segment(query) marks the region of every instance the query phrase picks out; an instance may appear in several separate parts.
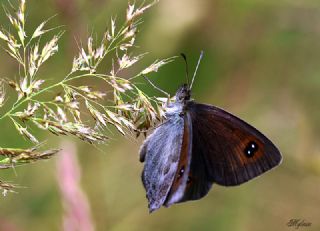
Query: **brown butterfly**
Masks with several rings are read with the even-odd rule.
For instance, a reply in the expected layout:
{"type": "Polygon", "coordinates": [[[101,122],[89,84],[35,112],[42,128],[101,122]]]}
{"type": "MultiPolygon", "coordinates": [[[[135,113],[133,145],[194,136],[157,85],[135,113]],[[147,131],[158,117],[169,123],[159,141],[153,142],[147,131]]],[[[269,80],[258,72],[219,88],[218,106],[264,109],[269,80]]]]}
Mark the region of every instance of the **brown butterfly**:
{"type": "Polygon", "coordinates": [[[251,125],[231,114],[215,106],[197,103],[191,100],[191,87],[202,56],[201,54],[191,85],[184,84],[177,90],[174,103],[169,103],[166,109],[166,120],[149,135],[143,144],[140,151],[140,161],[145,163],[141,178],[146,191],[150,212],[157,210],[163,205],[167,207],[175,203],[200,199],[206,195],[214,183],[225,186],[232,186],[239,185],[252,179],[280,164],[282,157],[276,146],[265,136],[251,125]]]}

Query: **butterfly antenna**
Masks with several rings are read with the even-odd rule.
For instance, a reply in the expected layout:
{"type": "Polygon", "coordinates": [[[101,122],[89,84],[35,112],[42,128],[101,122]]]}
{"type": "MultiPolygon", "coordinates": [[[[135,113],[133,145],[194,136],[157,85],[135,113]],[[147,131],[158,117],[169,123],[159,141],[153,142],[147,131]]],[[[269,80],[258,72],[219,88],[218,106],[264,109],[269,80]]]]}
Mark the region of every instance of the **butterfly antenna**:
{"type": "Polygon", "coordinates": [[[170,94],[161,89],[154,84],[147,76],[143,75],[144,79],[154,88],[164,94],[169,98],[170,98],[170,94]]]}
{"type": "Polygon", "coordinates": [[[183,59],[184,59],[185,65],[186,79],[188,87],[189,85],[189,71],[187,59],[186,55],[183,53],[180,54],[183,59]]]}
{"type": "Polygon", "coordinates": [[[192,88],[194,80],[198,70],[198,68],[200,64],[201,60],[203,56],[203,53],[205,52],[201,51],[200,56],[198,60],[198,62],[194,73],[190,87],[190,90],[192,88]]]}

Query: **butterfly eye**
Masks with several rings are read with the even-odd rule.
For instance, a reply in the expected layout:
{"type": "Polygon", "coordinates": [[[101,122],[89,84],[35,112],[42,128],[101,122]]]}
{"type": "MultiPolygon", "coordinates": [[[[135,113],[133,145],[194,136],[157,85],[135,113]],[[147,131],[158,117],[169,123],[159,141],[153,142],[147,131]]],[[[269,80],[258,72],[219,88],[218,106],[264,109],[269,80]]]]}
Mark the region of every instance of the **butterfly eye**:
{"type": "Polygon", "coordinates": [[[253,142],[249,142],[249,143],[246,147],[244,151],[244,154],[248,157],[253,157],[254,155],[258,150],[258,146],[255,142],[251,141],[253,142]]]}

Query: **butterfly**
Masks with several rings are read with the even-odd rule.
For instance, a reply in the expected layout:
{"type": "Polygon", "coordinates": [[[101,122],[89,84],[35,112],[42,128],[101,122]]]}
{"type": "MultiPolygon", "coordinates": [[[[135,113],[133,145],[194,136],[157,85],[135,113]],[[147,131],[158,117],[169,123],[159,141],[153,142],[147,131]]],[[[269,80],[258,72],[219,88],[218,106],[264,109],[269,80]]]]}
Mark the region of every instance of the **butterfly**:
{"type": "Polygon", "coordinates": [[[282,159],[280,152],[274,144],[264,135],[255,128],[239,118],[224,110],[212,105],[198,103],[191,99],[191,89],[195,75],[202,57],[201,53],[191,84],[184,84],[177,90],[174,101],[168,104],[166,108],[166,120],[147,137],[140,149],[140,161],[144,163],[142,179],[149,205],[149,211],[153,212],[163,206],[169,207],[174,204],[192,200],[197,200],[205,196],[214,184],[225,186],[235,186],[246,182],[262,174],[280,164],[282,159]]]}

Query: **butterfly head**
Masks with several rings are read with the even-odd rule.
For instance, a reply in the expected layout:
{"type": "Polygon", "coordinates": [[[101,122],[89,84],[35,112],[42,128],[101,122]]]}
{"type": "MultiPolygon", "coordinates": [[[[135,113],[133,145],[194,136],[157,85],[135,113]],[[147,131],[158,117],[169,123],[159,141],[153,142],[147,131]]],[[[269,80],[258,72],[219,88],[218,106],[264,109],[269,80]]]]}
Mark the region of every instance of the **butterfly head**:
{"type": "Polygon", "coordinates": [[[195,69],[191,83],[190,85],[189,81],[189,77],[188,66],[186,55],[182,54],[181,55],[183,58],[185,62],[186,70],[186,76],[187,84],[183,84],[177,91],[175,96],[176,100],[176,102],[183,103],[186,101],[190,100],[191,95],[191,91],[194,80],[199,66],[201,60],[203,56],[203,51],[201,51],[196,68],[195,69]]]}
{"type": "Polygon", "coordinates": [[[188,85],[187,84],[183,84],[177,91],[175,97],[177,102],[183,102],[189,100],[190,100],[191,95],[191,91],[188,85]]]}

